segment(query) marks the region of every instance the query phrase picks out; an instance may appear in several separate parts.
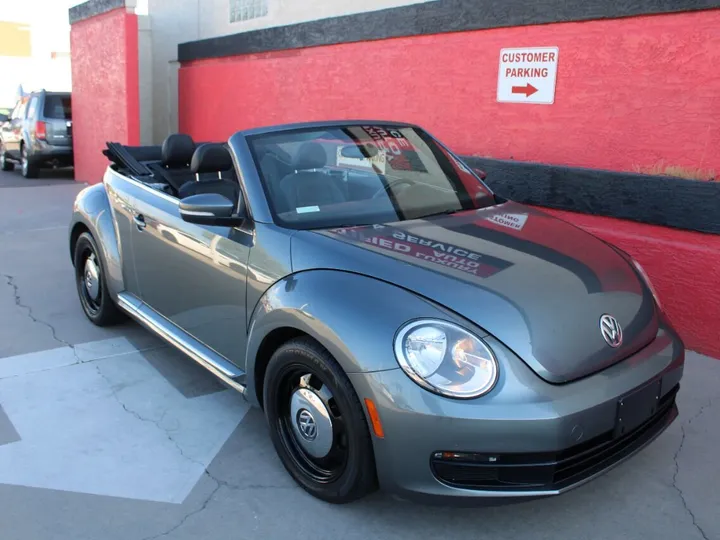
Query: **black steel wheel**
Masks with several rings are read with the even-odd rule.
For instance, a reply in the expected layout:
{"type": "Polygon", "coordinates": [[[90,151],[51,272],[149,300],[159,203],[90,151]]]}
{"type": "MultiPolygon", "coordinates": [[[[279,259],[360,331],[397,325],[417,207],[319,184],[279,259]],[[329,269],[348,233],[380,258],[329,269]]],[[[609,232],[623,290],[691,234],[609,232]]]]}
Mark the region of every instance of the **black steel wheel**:
{"type": "Polygon", "coordinates": [[[271,358],[266,373],[264,387],[264,408],[270,427],[271,438],[281,460],[288,471],[305,490],[323,500],[333,503],[346,503],[360,498],[375,490],[377,485],[373,450],[368,427],[361,404],[346,374],[327,351],[311,338],[299,338],[282,345],[271,358]]]}
{"type": "Polygon", "coordinates": [[[75,245],[74,256],[74,263],[77,289],[82,308],[89,320],[98,326],[107,326],[120,322],[124,317],[113,301],[108,292],[104,270],[99,256],[99,252],[92,236],[87,232],[80,235],[75,245]]]}

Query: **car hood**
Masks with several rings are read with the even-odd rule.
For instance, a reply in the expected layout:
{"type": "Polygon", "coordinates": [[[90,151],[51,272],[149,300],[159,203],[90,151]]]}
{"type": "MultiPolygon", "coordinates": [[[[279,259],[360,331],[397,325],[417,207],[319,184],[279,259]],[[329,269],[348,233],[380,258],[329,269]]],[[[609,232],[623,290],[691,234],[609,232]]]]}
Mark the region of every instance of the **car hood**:
{"type": "MultiPolygon", "coordinates": [[[[382,225],[351,227],[299,233],[293,239],[293,270],[332,268],[361,273],[396,284],[442,305],[474,323],[509,347],[541,377],[552,383],[568,382],[601,370],[629,356],[651,342],[658,330],[656,307],[652,294],[629,262],[610,246],[581,229],[538,210],[514,203],[506,203],[494,207],[449,215],[382,225]],[[614,316],[622,327],[623,343],[614,349],[604,339],[600,329],[600,318],[606,314],[614,316]]],[[[380,303],[377,309],[393,309],[380,303]]]]}

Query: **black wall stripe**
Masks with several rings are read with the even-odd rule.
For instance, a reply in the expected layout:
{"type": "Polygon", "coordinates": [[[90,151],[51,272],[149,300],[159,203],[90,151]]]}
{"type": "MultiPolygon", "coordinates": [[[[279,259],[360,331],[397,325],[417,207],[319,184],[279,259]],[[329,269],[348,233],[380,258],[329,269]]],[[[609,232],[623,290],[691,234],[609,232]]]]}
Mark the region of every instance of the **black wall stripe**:
{"type": "Polygon", "coordinates": [[[517,202],[596,215],[626,219],[639,222],[708,233],[720,234],[720,182],[709,182],[686,180],[678,178],[627,173],[481,158],[465,157],[468,163],[487,172],[487,184],[501,196],[517,202]]]}
{"type": "Polygon", "coordinates": [[[69,9],[69,20],[70,24],[78,22],[112,10],[125,7],[125,0],[90,0],[81,4],[74,6],[69,9]]]}
{"type": "Polygon", "coordinates": [[[263,29],[180,44],[178,48],[178,58],[180,62],[211,58],[370,40],[481,29],[550,23],[591,20],[720,8],[720,0],[447,0],[437,0],[431,2],[331,18],[285,26],[263,29]]]}

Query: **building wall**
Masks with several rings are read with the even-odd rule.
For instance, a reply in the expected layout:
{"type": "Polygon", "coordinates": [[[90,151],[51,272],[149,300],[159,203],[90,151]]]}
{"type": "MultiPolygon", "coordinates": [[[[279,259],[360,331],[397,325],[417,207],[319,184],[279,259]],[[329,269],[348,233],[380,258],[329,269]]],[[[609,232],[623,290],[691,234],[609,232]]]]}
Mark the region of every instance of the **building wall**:
{"type": "Polygon", "coordinates": [[[179,43],[215,37],[238,32],[336,16],[424,2],[429,0],[348,0],[268,0],[268,15],[263,17],[234,23],[230,22],[230,0],[146,0],[148,14],[150,18],[152,46],[152,79],[153,139],[157,145],[169,134],[178,131],[178,63],[177,48],[179,43]]]}
{"type": "Polygon", "coordinates": [[[140,145],[152,145],[154,140],[154,121],[153,80],[154,76],[153,53],[153,44],[150,20],[147,15],[139,15],[136,11],[138,22],[138,45],[139,91],[140,145]]]}
{"type": "Polygon", "coordinates": [[[138,17],[121,7],[116,9],[75,22],[71,29],[71,41],[73,85],[73,131],[75,163],[75,176],[77,180],[95,183],[101,180],[108,163],[102,152],[108,140],[138,146],[140,138],[138,42],[138,17]]]}
{"type": "MultiPolygon", "coordinates": [[[[717,4],[687,0],[671,4],[650,0],[621,4],[548,0],[534,4],[525,0],[508,0],[502,12],[479,12],[478,1],[448,0],[398,15],[387,13],[358,20],[351,17],[250,33],[180,45],[179,101],[180,129],[199,140],[223,140],[239,129],[288,122],[350,118],[393,119],[421,123],[460,154],[625,171],[650,169],[659,165],[720,171],[720,78],[710,67],[720,62],[720,10],[700,10],[717,4]],[[499,104],[496,99],[499,53],[503,47],[559,46],[559,69],[554,105],[499,104]],[[445,29],[431,34],[441,9],[447,9],[445,29]]],[[[719,236],[559,211],[560,216],[620,246],[643,263],[656,285],[668,313],[691,349],[720,357],[719,236]]],[[[629,176],[621,206],[623,211],[660,222],[667,204],[645,208],[639,183],[629,176]]],[[[549,173],[550,193],[555,202],[565,200],[563,188],[570,186],[549,173]]],[[[670,189],[666,198],[683,201],[686,193],[670,189]]],[[[590,200],[572,199],[578,209],[591,207],[590,200]]],[[[643,177],[642,186],[648,186],[654,177],[643,177]]],[[[712,189],[709,196],[717,198],[720,191],[712,189]]],[[[658,180],[658,190],[669,186],[658,180]]]]}
{"type": "Polygon", "coordinates": [[[650,276],[666,314],[685,341],[688,348],[716,358],[720,358],[720,289],[720,236],[683,231],[609,218],[562,211],[548,210],[552,213],[623,249],[641,263],[650,276]]]}
{"type": "Polygon", "coordinates": [[[720,72],[707,68],[720,62],[720,10],[663,15],[426,35],[194,61],[183,65],[180,75],[180,129],[197,134],[201,138],[225,138],[238,129],[280,122],[353,117],[387,118],[421,123],[462,154],[630,171],[648,169],[659,164],[720,171],[720,98],[720,72]],[[496,98],[499,52],[502,47],[559,46],[559,67],[555,104],[550,106],[497,103],[496,98]]]}
{"type": "Polygon", "coordinates": [[[198,19],[200,40],[239,32],[284,25],[345,15],[353,13],[366,12],[389,8],[422,3],[434,0],[307,0],[300,2],[296,0],[196,0],[202,2],[202,8],[199,12],[198,19]],[[230,22],[230,5],[246,3],[267,3],[267,16],[236,22],[230,22]]]}

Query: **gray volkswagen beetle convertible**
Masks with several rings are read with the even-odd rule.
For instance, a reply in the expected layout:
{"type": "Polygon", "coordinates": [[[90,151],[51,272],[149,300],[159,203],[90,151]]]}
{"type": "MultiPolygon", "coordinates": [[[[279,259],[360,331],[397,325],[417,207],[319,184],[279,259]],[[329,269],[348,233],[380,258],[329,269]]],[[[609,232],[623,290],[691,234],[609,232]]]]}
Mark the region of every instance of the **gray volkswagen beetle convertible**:
{"type": "Polygon", "coordinates": [[[639,451],[664,431],[677,415],[675,400],[684,366],[684,345],[669,323],[642,268],[626,253],[557,218],[496,196],[462,160],[420,127],[400,123],[364,121],[289,125],[236,132],[226,144],[196,143],[187,135],[171,135],[161,147],[129,147],[109,142],[105,154],[111,162],[101,183],[82,190],[75,201],[69,240],[80,302],[88,319],[102,327],[130,315],[264,409],[274,447],[291,476],[307,491],[325,501],[344,504],[380,488],[406,498],[517,498],[556,495],[585,483],[639,451]]]}

